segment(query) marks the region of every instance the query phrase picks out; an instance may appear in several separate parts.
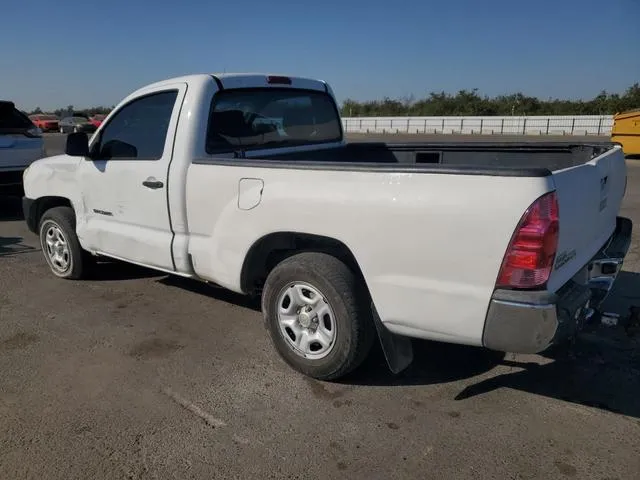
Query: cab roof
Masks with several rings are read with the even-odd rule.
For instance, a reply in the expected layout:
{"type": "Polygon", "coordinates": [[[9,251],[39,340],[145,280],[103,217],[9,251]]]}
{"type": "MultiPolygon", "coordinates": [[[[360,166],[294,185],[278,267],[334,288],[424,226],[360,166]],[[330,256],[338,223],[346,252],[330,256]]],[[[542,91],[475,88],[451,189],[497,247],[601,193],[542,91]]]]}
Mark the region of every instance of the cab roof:
{"type": "Polygon", "coordinates": [[[199,84],[213,80],[217,82],[223,89],[232,88],[286,87],[308,89],[322,91],[329,91],[327,84],[322,80],[272,73],[211,73],[207,74],[196,74],[176,77],[167,79],[148,85],[142,88],[159,87],[164,85],[178,82],[193,83],[199,84]]]}

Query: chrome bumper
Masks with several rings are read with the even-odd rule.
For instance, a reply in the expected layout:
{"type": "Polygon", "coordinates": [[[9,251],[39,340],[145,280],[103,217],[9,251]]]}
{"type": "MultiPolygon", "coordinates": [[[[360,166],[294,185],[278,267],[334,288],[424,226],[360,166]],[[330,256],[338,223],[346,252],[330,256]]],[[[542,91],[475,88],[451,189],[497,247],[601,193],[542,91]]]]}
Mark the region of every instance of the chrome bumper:
{"type": "Polygon", "coordinates": [[[615,231],[609,240],[587,265],[557,292],[496,290],[489,305],[483,335],[483,346],[494,350],[517,353],[538,353],[575,335],[600,307],[610,292],[620,270],[631,243],[632,223],[628,218],[618,217],[615,231]]]}

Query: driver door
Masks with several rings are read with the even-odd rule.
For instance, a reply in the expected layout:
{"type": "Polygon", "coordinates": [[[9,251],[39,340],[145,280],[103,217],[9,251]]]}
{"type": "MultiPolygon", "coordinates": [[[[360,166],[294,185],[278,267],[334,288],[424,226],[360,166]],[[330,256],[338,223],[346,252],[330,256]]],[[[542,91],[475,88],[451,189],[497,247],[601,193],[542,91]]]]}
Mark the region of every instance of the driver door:
{"type": "Polygon", "coordinates": [[[168,173],[179,114],[186,90],[186,83],[178,83],[150,89],[132,99],[111,115],[94,136],[91,147],[92,158],[82,162],[80,175],[83,189],[83,200],[87,216],[85,225],[77,230],[85,246],[101,254],[143,265],[170,271],[175,270],[171,247],[173,236],[167,197],[168,173]]]}

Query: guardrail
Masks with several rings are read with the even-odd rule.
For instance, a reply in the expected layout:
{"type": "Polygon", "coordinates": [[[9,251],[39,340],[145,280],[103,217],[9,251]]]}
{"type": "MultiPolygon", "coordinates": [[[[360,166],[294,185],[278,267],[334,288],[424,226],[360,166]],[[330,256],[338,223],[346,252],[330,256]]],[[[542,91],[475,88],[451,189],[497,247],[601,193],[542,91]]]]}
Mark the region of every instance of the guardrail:
{"type": "Polygon", "coordinates": [[[342,119],[346,133],[393,133],[434,134],[474,134],[501,135],[508,134],[531,135],[585,135],[610,136],[613,123],[613,115],[591,115],[587,116],[454,116],[432,117],[346,117],[342,119]]]}

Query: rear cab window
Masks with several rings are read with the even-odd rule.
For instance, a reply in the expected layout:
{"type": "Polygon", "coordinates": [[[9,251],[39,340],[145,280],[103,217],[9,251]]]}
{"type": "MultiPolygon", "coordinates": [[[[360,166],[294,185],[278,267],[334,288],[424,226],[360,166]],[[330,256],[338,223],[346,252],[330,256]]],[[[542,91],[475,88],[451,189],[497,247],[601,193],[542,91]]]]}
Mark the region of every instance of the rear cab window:
{"type": "Polygon", "coordinates": [[[233,89],[220,91],[213,97],[209,118],[206,141],[206,153],[211,154],[242,150],[251,150],[337,142],[342,141],[342,125],[336,105],[331,96],[324,92],[309,90],[285,88],[257,88],[253,89],[233,89]]]}

